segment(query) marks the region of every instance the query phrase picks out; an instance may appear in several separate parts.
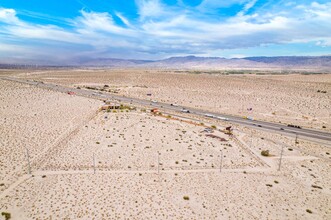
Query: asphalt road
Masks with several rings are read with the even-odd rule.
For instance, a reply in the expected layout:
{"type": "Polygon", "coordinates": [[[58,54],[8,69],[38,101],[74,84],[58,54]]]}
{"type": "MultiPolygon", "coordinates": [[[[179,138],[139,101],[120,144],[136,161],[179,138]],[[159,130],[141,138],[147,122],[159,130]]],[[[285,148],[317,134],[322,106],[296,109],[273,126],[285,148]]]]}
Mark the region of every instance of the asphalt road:
{"type": "Polygon", "coordinates": [[[274,123],[256,120],[252,120],[245,118],[237,116],[223,114],[211,112],[183,106],[175,106],[168,103],[153,102],[153,101],[134,98],[127,97],[111,94],[103,93],[98,91],[81,89],[71,88],[53,84],[39,82],[35,81],[9,77],[2,77],[3,80],[13,81],[36,86],[38,87],[52,90],[66,93],[69,91],[75,92],[77,95],[97,99],[114,99],[126,103],[135,104],[157,108],[164,110],[171,110],[177,112],[182,112],[183,109],[188,110],[187,116],[191,115],[195,115],[202,116],[208,118],[212,118],[217,120],[221,120],[246,126],[275,132],[283,134],[289,136],[298,136],[298,138],[304,137],[317,139],[327,141],[331,141],[331,134],[326,132],[315,130],[303,128],[299,128],[289,127],[286,125],[278,123],[274,123]]]}

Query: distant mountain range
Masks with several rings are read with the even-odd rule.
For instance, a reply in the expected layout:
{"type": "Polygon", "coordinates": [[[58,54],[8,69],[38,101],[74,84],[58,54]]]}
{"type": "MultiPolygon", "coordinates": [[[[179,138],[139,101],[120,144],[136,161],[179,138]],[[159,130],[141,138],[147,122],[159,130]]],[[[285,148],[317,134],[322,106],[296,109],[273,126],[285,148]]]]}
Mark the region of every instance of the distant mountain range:
{"type": "MultiPolygon", "coordinates": [[[[206,57],[187,56],[183,57],[171,57],[166,59],[153,61],[151,60],[141,60],[123,59],[107,58],[85,59],[79,59],[68,64],[62,65],[63,66],[72,67],[86,67],[131,68],[156,68],[179,69],[284,69],[293,70],[291,69],[310,70],[318,70],[331,72],[331,56],[293,56],[271,57],[257,57],[235,58],[230,59],[217,57],[206,57]]],[[[13,65],[3,64],[2,67],[14,66],[13,65]]],[[[62,66],[57,64],[50,64],[54,66],[62,66]]],[[[43,63],[42,66],[48,66],[43,63]]],[[[31,66],[30,62],[27,66],[31,66]]]]}

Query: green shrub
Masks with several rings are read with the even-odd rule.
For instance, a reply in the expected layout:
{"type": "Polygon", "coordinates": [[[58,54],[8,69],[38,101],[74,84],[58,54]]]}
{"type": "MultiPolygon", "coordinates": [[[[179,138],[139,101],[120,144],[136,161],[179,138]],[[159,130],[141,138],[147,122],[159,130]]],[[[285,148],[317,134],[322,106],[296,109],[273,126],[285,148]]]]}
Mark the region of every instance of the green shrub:
{"type": "Polygon", "coordinates": [[[268,157],[270,154],[269,155],[269,150],[262,150],[261,153],[262,156],[268,157]]]}
{"type": "Polygon", "coordinates": [[[5,220],[10,220],[11,218],[11,214],[7,212],[2,212],[1,215],[5,217],[5,220]]]}
{"type": "Polygon", "coordinates": [[[212,129],[216,129],[217,127],[214,125],[211,126],[212,129]]]}

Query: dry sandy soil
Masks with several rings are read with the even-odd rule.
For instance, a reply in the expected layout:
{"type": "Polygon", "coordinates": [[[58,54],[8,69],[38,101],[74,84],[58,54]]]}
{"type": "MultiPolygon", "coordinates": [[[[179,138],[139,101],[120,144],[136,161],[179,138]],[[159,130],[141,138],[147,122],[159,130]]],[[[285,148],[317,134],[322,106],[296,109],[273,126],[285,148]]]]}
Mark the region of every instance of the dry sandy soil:
{"type": "Polygon", "coordinates": [[[75,97],[64,94],[52,92],[16,83],[0,80],[0,147],[1,151],[0,158],[0,192],[6,188],[18,178],[22,173],[27,171],[27,150],[29,151],[30,159],[32,163],[39,158],[61,139],[82,122],[95,114],[97,109],[101,102],[80,97],[75,97]]]}
{"type": "Polygon", "coordinates": [[[17,73],[18,76],[42,81],[75,86],[103,85],[107,84],[112,89],[119,89],[119,94],[144,99],[150,99],[208,110],[221,113],[232,114],[251,117],[274,122],[291,123],[309,128],[322,129],[327,131],[331,131],[331,74],[311,75],[231,75],[209,74],[198,74],[160,70],[138,70],[58,70],[30,71],[27,73],[17,73]],[[152,97],[145,96],[147,93],[151,93],[152,97]],[[324,93],[317,92],[318,90],[328,92],[324,93]]]}
{"type": "MultiPolygon", "coordinates": [[[[0,159],[0,212],[10,212],[13,219],[268,219],[331,219],[331,143],[322,144],[300,139],[295,144],[295,139],[276,134],[235,126],[234,136],[225,135],[221,130],[216,130],[212,134],[226,140],[208,137],[203,126],[149,114],[139,110],[127,112],[97,112],[102,102],[94,100],[40,89],[20,84],[0,80],[0,145],[1,154],[0,159]],[[27,164],[24,146],[28,148],[32,162],[32,175],[27,175],[27,164]],[[261,150],[270,150],[270,157],[261,156],[261,150]],[[277,171],[279,163],[283,146],[281,170],[277,171]]],[[[121,92],[135,91],[137,96],[146,94],[141,88],[126,87],[129,83],[140,82],[139,77],[129,80],[130,73],[125,74],[122,79],[111,81],[109,72],[105,72],[104,79],[97,77],[93,80],[87,73],[80,79],[75,79],[75,74],[59,77],[59,73],[50,81],[73,85],[93,83],[116,85],[121,88],[121,92]]],[[[285,80],[276,76],[271,81],[279,87],[283,83],[307,83],[307,76],[290,76],[285,80]]],[[[322,75],[320,80],[310,78],[310,86],[325,90],[329,89],[330,78],[322,75]]],[[[249,76],[247,83],[252,86],[254,77],[259,79],[257,85],[264,86],[264,76],[249,76]]],[[[247,79],[240,76],[232,76],[234,88],[247,79]]],[[[210,82],[217,77],[227,81],[227,76],[200,75],[210,82]]],[[[210,120],[206,125],[215,124],[221,129],[229,124],[210,120]]],[[[33,74],[25,77],[39,77],[45,81],[43,73],[37,76],[33,74]]],[[[306,91],[298,85],[290,90],[306,91]]],[[[141,78],[146,78],[150,72],[141,72],[141,78]]],[[[163,78],[171,73],[159,73],[163,78]]],[[[197,75],[183,75],[191,78],[197,75]]],[[[328,102],[321,97],[322,102],[328,102]]],[[[174,73],[176,77],[183,77],[174,73]]]]}

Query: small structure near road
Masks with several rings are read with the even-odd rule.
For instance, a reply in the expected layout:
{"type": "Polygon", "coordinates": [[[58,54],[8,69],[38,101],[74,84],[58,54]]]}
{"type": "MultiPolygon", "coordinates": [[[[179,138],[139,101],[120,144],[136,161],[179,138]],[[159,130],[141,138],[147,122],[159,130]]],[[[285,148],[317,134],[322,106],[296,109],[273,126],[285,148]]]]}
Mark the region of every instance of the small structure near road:
{"type": "Polygon", "coordinates": [[[151,110],[151,113],[155,113],[159,112],[158,108],[155,108],[151,110]]]}
{"type": "Polygon", "coordinates": [[[206,128],[201,132],[209,133],[213,133],[215,131],[211,128],[208,127],[206,128]]]}
{"type": "Polygon", "coordinates": [[[230,135],[234,134],[231,132],[233,131],[232,126],[229,126],[225,128],[224,133],[230,135]]]}
{"type": "Polygon", "coordinates": [[[110,110],[115,109],[119,109],[122,107],[118,104],[107,104],[103,106],[102,105],[101,110],[110,110]]]}
{"type": "Polygon", "coordinates": [[[206,134],[207,137],[209,137],[217,139],[223,142],[228,141],[224,138],[220,137],[213,134],[206,134]]]}
{"type": "Polygon", "coordinates": [[[71,91],[68,91],[67,94],[70,95],[75,95],[75,92],[71,91]]]}

